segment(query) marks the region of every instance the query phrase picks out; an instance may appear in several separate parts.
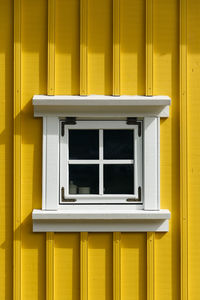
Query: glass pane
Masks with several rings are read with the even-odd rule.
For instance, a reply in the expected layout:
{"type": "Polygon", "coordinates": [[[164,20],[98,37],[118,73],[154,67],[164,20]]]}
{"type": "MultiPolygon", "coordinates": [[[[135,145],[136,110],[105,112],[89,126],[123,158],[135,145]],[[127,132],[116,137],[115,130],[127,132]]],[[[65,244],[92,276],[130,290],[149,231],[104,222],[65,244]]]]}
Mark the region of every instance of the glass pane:
{"type": "Polygon", "coordinates": [[[104,159],[133,159],[134,152],[133,141],[133,137],[134,131],[132,130],[104,130],[104,159]]]}
{"type": "Polygon", "coordinates": [[[99,130],[69,130],[69,159],[99,159],[99,130]]]}
{"type": "Polygon", "coordinates": [[[111,164],[113,165],[104,165],[104,194],[134,194],[134,185],[133,180],[134,180],[133,176],[134,176],[133,170],[133,166],[132,164],[128,165],[127,164],[121,165],[117,165],[111,164]]]}
{"type": "Polygon", "coordinates": [[[99,194],[99,165],[69,165],[69,194],[99,194]]]}

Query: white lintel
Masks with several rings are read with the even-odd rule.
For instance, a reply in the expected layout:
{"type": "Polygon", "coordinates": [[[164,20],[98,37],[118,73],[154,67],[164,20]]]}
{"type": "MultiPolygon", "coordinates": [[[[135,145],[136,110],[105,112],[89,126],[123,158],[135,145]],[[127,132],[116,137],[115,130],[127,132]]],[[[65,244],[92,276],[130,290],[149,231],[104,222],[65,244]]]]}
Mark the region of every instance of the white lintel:
{"type": "Polygon", "coordinates": [[[92,208],[94,209],[81,208],[80,210],[77,206],[75,210],[73,206],[65,210],[51,211],[34,209],[32,213],[33,225],[33,232],[85,232],[83,231],[91,232],[114,232],[118,231],[123,232],[167,232],[169,229],[169,224],[170,214],[169,210],[149,211],[129,209],[125,208],[120,210],[120,211],[113,208],[107,209],[92,208]]]}
{"type": "Polygon", "coordinates": [[[115,117],[119,118],[132,117],[143,117],[147,116],[156,117],[169,117],[169,107],[171,103],[171,99],[167,96],[125,96],[105,96],[101,95],[79,96],[55,95],[57,96],[38,95],[33,96],[34,116],[37,117],[41,117],[49,115],[52,115],[60,117],[68,116],[83,117],[105,117],[103,118],[109,117],[113,118],[115,117]]]}

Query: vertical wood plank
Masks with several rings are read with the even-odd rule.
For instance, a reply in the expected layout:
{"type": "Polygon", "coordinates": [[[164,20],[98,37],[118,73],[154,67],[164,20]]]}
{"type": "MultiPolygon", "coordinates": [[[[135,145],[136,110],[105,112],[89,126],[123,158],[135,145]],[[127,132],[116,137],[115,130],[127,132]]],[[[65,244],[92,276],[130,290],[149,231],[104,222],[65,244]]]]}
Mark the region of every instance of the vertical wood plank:
{"type": "Polygon", "coordinates": [[[120,95],[120,0],[113,0],[113,95],[120,95]]]}
{"type": "Polygon", "coordinates": [[[64,0],[59,1],[55,1],[55,63],[55,95],[76,95],[80,94],[80,0],[64,0]]]}
{"type": "Polygon", "coordinates": [[[187,0],[181,0],[180,3],[180,195],[181,229],[181,300],[188,300],[188,129],[187,122],[188,124],[187,105],[187,0]]]}
{"type": "Polygon", "coordinates": [[[146,0],[146,95],[150,96],[153,95],[153,0],[146,0]]]}
{"type": "Polygon", "coordinates": [[[0,70],[0,145],[0,212],[0,218],[1,222],[0,229],[0,299],[13,299],[13,222],[13,156],[13,92],[14,94],[13,85],[13,49],[14,37],[13,33],[14,27],[13,11],[14,7],[14,2],[9,0],[0,1],[0,70]]]}
{"type": "MultiPolygon", "coordinates": [[[[153,95],[153,0],[146,0],[146,95],[150,96],[153,95]]],[[[147,234],[147,300],[153,300],[155,299],[155,295],[154,291],[155,287],[155,267],[154,263],[155,259],[155,252],[154,248],[155,238],[155,233],[150,232],[148,233],[147,234]]]]}
{"type": "Polygon", "coordinates": [[[80,235],[80,299],[83,300],[87,300],[88,298],[88,233],[86,232],[82,232],[80,235]]]}
{"type": "Polygon", "coordinates": [[[151,300],[155,299],[155,292],[154,294],[155,286],[155,268],[154,264],[155,260],[155,253],[154,246],[155,238],[155,234],[151,232],[148,232],[147,235],[147,300],[151,300]]]}
{"type": "Polygon", "coordinates": [[[46,299],[49,300],[53,300],[54,298],[54,233],[50,232],[46,233],[46,299]]]}
{"type": "Polygon", "coordinates": [[[88,93],[88,0],[81,0],[80,5],[80,95],[87,95],[88,93]]]}
{"type": "MultiPolygon", "coordinates": [[[[48,95],[54,95],[55,93],[55,0],[48,0],[48,84],[47,89],[48,95]]],[[[46,234],[46,299],[49,300],[53,300],[54,298],[54,243],[54,234],[53,232],[49,232],[47,233],[46,234]]]]}
{"type": "Polygon", "coordinates": [[[48,0],[48,95],[54,95],[55,93],[55,0],[48,0]]]}
{"type": "Polygon", "coordinates": [[[121,233],[119,232],[114,232],[113,235],[113,300],[121,300],[121,233]]]}
{"type": "Polygon", "coordinates": [[[13,300],[21,300],[21,0],[15,0],[14,3],[14,106],[13,104],[14,110],[14,165],[13,176],[14,174],[13,182],[14,186],[13,213],[13,273],[13,300]]]}
{"type": "Polygon", "coordinates": [[[146,271],[147,267],[146,258],[147,253],[146,244],[147,243],[146,238],[146,233],[127,233],[123,232],[121,235],[121,299],[124,300],[147,300],[147,292],[146,271]]]}
{"type": "Polygon", "coordinates": [[[145,78],[146,68],[145,62],[146,50],[146,41],[145,37],[146,33],[146,0],[124,0],[120,2],[120,93],[124,95],[145,94],[145,90],[146,82],[145,78]]]}

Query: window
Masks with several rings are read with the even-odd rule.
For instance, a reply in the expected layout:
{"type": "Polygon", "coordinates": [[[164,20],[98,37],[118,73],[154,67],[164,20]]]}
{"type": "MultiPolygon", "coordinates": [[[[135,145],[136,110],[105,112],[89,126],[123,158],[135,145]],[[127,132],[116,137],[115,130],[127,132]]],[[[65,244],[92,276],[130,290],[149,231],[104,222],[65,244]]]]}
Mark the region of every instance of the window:
{"type": "Polygon", "coordinates": [[[40,95],[33,98],[34,116],[43,118],[42,198],[42,209],[33,211],[33,230],[42,232],[51,231],[168,231],[168,221],[171,213],[166,209],[160,209],[160,171],[159,157],[160,117],[168,117],[169,111],[170,99],[165,96],[146,97],[142,96],[123,96],[119,97],[107,96],[46,96],[40,95]]]}
{"type": "Polygon", "coordinates": [[[82,204],[130,204],[138,205],[138,207],[143,208],[142,189],[142,131],[142,120],[138,121],[134,118],[127,121],[77,121],[76,124],[69,125],[66,121],[60,121],[60,198],[59,205],[66,205],[72,203],[81,205],[82,204]]]}

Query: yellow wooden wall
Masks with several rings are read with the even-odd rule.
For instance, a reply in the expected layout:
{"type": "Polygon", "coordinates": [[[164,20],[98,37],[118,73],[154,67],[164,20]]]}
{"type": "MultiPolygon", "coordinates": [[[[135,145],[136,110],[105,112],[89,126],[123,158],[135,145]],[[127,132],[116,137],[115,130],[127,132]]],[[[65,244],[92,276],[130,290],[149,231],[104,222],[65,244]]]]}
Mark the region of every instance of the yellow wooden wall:
{"type": "Polygon", "coordinates": [[[29,300],[33,299],[62,300],[112,300],[200,300],[200,217],[200,99],[200,1],[194,0],[17,0],[0,0],[0,7],[0,300],[29,300]],[[172,98],[169,118],[161,121],[161,207],[171,210],[170,230],[167,234],[125,233],[58,233],[54,234],[32,233],[31,213],[33,208],[41,208],[41,182],[42,120],[33,118],[33,108],[30,100],[34,94],[96,94],[167,95],[172,98]]]}

